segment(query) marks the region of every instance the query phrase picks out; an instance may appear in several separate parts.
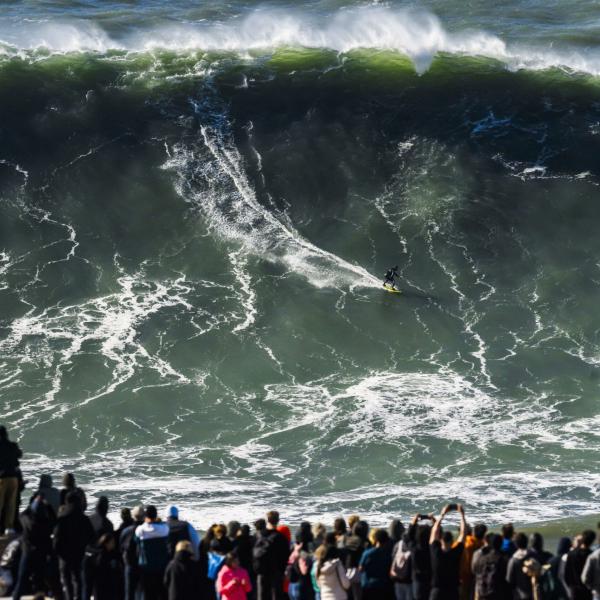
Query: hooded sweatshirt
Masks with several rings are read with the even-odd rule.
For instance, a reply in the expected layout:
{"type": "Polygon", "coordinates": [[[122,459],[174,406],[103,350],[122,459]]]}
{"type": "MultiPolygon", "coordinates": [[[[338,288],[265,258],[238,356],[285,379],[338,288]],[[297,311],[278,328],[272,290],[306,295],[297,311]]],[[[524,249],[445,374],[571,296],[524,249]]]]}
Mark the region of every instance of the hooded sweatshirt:
{"type": "Polygon", "coordinates": [[[60,503],[60,491],[55,487],[53,487],[53,483],[51,475],[46,474],[40,476],[38,492],[34,495],[41,494],[52,508],[55,514],[58,514],[60,503]]]}
{"type": "Polygon", "coordinates": [[[316,578],[317,585],[319,586],[321,600],[346,600],[347,596],[347,591],[350,587],[350,582],[340,560],[336,558],[330,561],[325,562],[321,567],[319,574],[316,578]]]}
{"type": "Polygon", "coordinates": [[[524,562],[529,558],[529,551],[526,549],[518,549],[513,555],[510,560],[507,569],[507,581],[514,591],[514,598],[520,600],[528,600],[533,598],[533,590],[531,580],[523,571],[524,562]]]}
{"type": "Polygon", "coordinates": [[[252,587],[248,573],[244,568],[240,567],[234,568],[224,565],[219,572],[216,585],[217,591],[221,596],[221,600],[246,600],[247,594],[252,591],[252,587]]]}

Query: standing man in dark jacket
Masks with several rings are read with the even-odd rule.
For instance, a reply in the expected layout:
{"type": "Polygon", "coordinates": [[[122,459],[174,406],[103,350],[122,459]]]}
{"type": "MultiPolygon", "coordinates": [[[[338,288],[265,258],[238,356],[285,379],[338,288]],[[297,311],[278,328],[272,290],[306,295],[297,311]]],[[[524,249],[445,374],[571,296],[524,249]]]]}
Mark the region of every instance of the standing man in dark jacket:
{"type": "Polygon", "coordinates": [[[119,546],[124,565],[125,589],[125,600],[135,600],[141,596],[138,591],[139,585],[139,569],[137,551],[137,547],[135,541],[135,530],[144,522],[144,507],[140,505],[134,508],[132,511],[133,524],[127,527],[123,530],[119,539],[119,546]]]}
{"type": "Polygon", "coordinates": [[[583,582],[582,575],[588,556],[592,553],[591,547],[595,538],[595,532],[591,530],[585,530],[579,537],[580,541],[579,544],[567,553],[564,574],[564,580],[569,590],[569,596],[571,600],[592,600],[592,593],[583,582]]]}
{"type": "Polygon", "coordinates": [[[0,535],[6,530],[11,534],[14,529],[14,525],[18,508],[17,503],[17,498],[19,489],[19,460],[22,456],[22,452],[17,444],[9,440],[6,428],[0,425],[0,535]]]}
{"type": "Polygon", "coordinates": [[[507,581],[513,592],[513,597],[518,600],[530,600],[534,598],[534,594],[531,579],[524,571],[525,561],[530,558],[530,554],[527,548],[527,536],[522,533],[518,533],[515,537],[514,541],[517,549],[509,561],[507,569],[507,581]]]}
{"type": "Polygon", "coordinates": [[[193,557],[193,549],[190,541],[181,541],[176,544],[174,558],[170,561],[165,572],[164,580],[164,584],[167,591],[168,600],[198,600],[201,582],[200,581],[200,573],[197,561],[193,557]]]}
{"type": "MultiPolygon", "coordinates": [[[[13,599],[18,600],[26,590],[28,582],[31,578],[31,590],[35,592],[46,591],[46,576],[48,572],[49,560],[52,553],[52,547],[51,536],[56,523],[56,519],[53,508],[38,494],[29,506],[22,514],[20,518],[22,529],[21,546],[22,550],[17,583],[13,593],[13,599]]],[[[54,585],[53,593],[59,591],[58,586],[54,585]]]]}
{"type": "Polygon", "coordinates": [[[267,514],[267,528],[258,533],[253,552],[253,563],[254,569],[257,574],[257,600],[282,600],[284,596],[283,588],[284,576],[290,552],[289,544],[284,535],[276,530],[279,522],[279,512],[270,510],[267,514]]]}
{"type": "Polygon", "coordinates": [[[475,579],[475,597],[479,600],[506,600],[511,598],[511,592],[506,579],[506,575],[508,563],[508,557],[502,552],[503,540],[502,536],[491,534],[486,545],[480,551],[477,557],[473,561],[473,572],[475,579]]]}
{"type": "Polygon", "coordinates": [[[177,507],[173,505],[168,507],[167,512],[167,524],[169,528],[169,555],[171,559],[175,555],[177,544],[181,541],[189,541],[192,548],[194,558],[198,558],[200,540],[196,530],[189,522],[179,519],[179,511],[177,507]]]}
{"type": "Polygon", "coordinates": [[[113,536],[114,531],[114,527],[111,521],[107,518],[109,503],[107,496],[100,496],[93,514],[89,517],[94,533],[94,538],[86,550],[83,567],[84,587],[84,596],[85,600],[90,600],[94,589],[95,567],[101,548],[98,543],[101,538],[106,535],[113,536]]]}
{"type": "Polygon", "coordinates": [[[66,503],[61,512],[54,533],[54,549],[59,558],[59,565],[63,589],[66,600],[81,600],[83,591],[82,586],[82,564],[86,548],[94,539],[94,531],[90,521],[81,508],[80,497],[75,491],[65,496],[66,503]]]}

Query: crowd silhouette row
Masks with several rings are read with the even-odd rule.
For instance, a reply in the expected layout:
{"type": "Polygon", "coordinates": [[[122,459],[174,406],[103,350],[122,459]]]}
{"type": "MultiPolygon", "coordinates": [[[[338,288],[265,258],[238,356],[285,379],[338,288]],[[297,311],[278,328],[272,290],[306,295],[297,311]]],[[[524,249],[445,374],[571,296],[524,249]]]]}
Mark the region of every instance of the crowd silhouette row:
{"type": "Polygon", "coordinates": [[[398,600],[600,600],[600,549],[594,549],[595,532],[587,529],[572,539],[562,537],[555,555],[545,550],[542,535],[517,533],[509,523],[494,534],[483,524],[468,525],[462,504],[448,504],[437,514],[416,514],[406,526],[396,518],[387,529],[372,528],[357,515],[336,519],[331,527],[303,522],[293,531],[281,522],[279,512],[271,511],[250,526],[236,521],[211,526],[201,538],[192,524],[181,518],[177,506],[169,506],[161,517],[154,505],[121,509],[121,522],[115,527],[109,518],[109,500],[102,495],[89,515],[86,495],[69,472],[62,477],[63,489],[54,488],[51,475],[43,474],[36,489],[26,495],[19,467],[21,451],[0,426],[0,528],[5,544],[0,560],[0,594],[19,599],[25,594],[69,600],[398,600]],[[457,513],[460,524],[456,534],[443,525],[449,513],[457,513]],[[20,513],[21,495],[29,499],[20,513]]]}

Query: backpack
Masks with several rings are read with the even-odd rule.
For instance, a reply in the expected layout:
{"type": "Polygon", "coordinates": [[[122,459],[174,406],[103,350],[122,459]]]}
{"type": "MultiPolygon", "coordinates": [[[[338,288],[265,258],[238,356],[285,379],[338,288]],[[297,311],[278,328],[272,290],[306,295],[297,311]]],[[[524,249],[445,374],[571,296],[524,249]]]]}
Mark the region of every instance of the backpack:
{"type": "Polygon", "coordinates": [[[216,580],[219,572],[224,563],[226,556],[222,555],[212,552],[208,552],[208,571],[207,575],[210,580],[216,580]]]}
{"type": "Polygon", "coordinates": [[[502,591],[505,585],[506,570],[503,566],[503,557],[495,552],[488,552],[478,560],[476,578],[478,597],[483,599],[489,597],[497,597],[498,593],[502,591]]]}
{"type": "Polygon", "coordinates": [[[396,547],[390,569],[390,576],[392,580],[402,583],[407,583],[411,581],[412,562],[411,557],[411,552],[406,547],[403,541],[400,541],[396,547]]]}
{"type": "Polygon", "coordinates": [[[253,550],[253,566],[255,573],[264,575],[271,573],[273,560],[273,551],[276,535],[268,535],[262,534],[257,537],[253,550]]]}

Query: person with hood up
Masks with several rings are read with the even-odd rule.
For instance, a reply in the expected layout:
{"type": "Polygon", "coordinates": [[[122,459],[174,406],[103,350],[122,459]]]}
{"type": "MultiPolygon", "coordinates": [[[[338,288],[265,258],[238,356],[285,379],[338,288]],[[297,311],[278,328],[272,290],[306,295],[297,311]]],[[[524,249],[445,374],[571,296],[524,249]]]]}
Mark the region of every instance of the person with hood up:
{"type": "MultiPolygon", "coordinates": [[[[20,518],[22,529],[21,546],[22,550],[17,581],[13,594],[13,599],[18,600],[27,590],[30,579],[31,581],[31,590],[35,592],[46,591],[46,578],[52,552],[52,544],[51,537],[56,521],[55,513],[52,508],[41,495],[36,495],[26,510],[21,514],[20,518]]],[[[60,593],[58,583],[54,580],[53,591],[60,593]]]]}
{"type": "Polygon", "coordinates": [[[314,569],[314,577],[320,592],[320,600],[346,600],[348,597],[348,591],[351,587],[351,583],[346,574],[345,570],[339,557],[340,553],[339,549],[336,547],[337,539],[333,538],[330,544],[325,544],[319,548],[315,556],[316,562],[314,569]]]}
{"type": "Polygon", "coordinates": [[[189,541],[193,551],[194,558],[198,559],[200,539],[196,530],[189,522],[179,519],[179,510],[176,506],[172,505],[167,508],[167,524],[169,528],[169,537],[168,541],[169,547],[169,554],[172,559],[176,551],[177,544],[181,541],[189,541]]]}
{"type": "Polygon", "coordinates": [[[52,508],[55,514],[58,515],[60,504],[60,492],[53,484],[52,476],[48,474],[44,474],[40,476],[38,489],[34,495],[41,495],[48,503],[52,508]]]}
{"type": "Polygon", "coordinates": [[[59,566],[64,595],[66,600],[79,600],[83,597],[82,574],[82,564],[86,548],[94,539],[94,531],[90,520],[83,512],[81,505],[80,495],[73,490],[66,497],[54,531],[54,549],[59,559],[59,566]]]}
{"type": "Polygon", "coordinates": [[[192,544],[187,540],[182,540],[176,543],[174,556],[166,568],[164,578],[164,585],[167,591],[168,600],[196,600],[201,597],[198,591],[201,589],[200,580],[200,573],[197,562],[194,558],[194,554],[192,544]]]}
{"type": "Polygon", "coordinates": [[[224,565],[220,571],[217,579],[216,588],[222,600],[246,600],[247,594],[252,591],[252,587],[249,575],[247,571],[241,567],[237,556],[233,553],[229,553],[226,557],[224,565]]]}
{"type": "Polygon", "coordinates": [[[84,514],[87,509],[87,500],[86,495],[83,489],[76,486],[75,477],[72,473],[64,473],[62,480],[63,487],[60,491],[60,503],[61,507],[65,505],[67,496],[72,493],[76,494],[79,498],[79,504],[84,514]]]}
{"type": "Polygon", "coordinates": [[[568,593],[564,583],[564,571],[568,552],[570,551],[572,543],[570,537],[561,537],[558,543],[556,555],[550,559],[549,563],[550,567],[549,572],[549,577],[551,581],[552,590],[551,591],[550,600],[563,600],[568,598],[568,593]]]}
{"type": "Polygon", "coordinates": [[[16,443],[9,440],[7,431],[4,426],[0,426],[0,534],[5,532],[13,533],[18,509],[18,505],[17,501],[19,493],[19,460],[22,456],[22,451],[16,443]]]}
{"type": "Polygon", "coordinates": [[[530,557],[536,560],[540,565],[544,565],[548,563],[552,557],[552,553],[545,550],[544,547],[544,540],[542,534],[536,532],[532,534],[529,539],[529,551],[530,557]]]}

